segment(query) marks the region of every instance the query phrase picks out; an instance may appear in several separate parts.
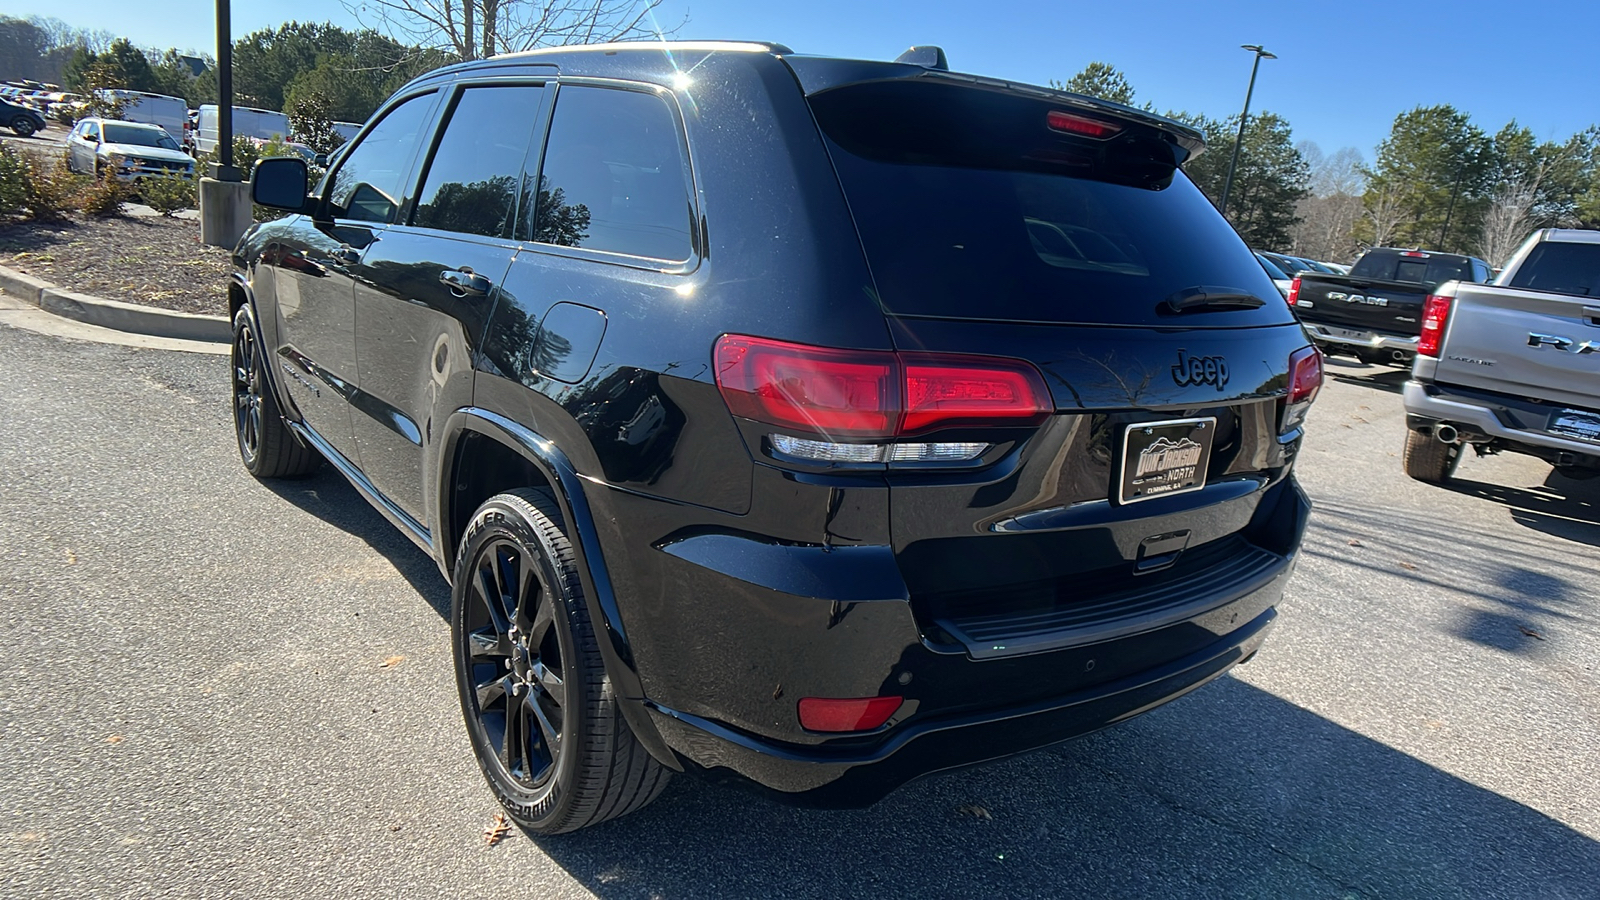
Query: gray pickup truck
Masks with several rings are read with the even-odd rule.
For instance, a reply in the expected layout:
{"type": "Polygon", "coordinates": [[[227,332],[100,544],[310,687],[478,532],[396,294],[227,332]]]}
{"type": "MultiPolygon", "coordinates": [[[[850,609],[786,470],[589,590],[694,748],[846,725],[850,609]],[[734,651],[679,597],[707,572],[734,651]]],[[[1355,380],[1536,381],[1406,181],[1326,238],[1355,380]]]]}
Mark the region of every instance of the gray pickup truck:
{"type": "Polygon", "coordinates": [[[1492,286],[1459,281],[1442,284],[1425,300],[1413,374],[1403,391],[1409,429],[1403,463],[1410,477],[1440,484],[1451,477],[1467,444],[1479,455],[1507,451],[1537,456],[1573,478],[1600,475],[1600,231],[1548,229],[1534,233],[1519,249],[1492,286]]]}
{"type": "Polygon", "coordinates": [[[1287,299],[1310,336],[1325,355],[1349,355],[1366,363],[1408,367],[1415,355],[1423,301],[1439,284],[1451,281],[1488,282],[1491,267],[1482,260],[1468,256],[1405,248],[1372,248],[1359,258],[1347,276],[1302,272],[1292,281],[1287,299]]]}

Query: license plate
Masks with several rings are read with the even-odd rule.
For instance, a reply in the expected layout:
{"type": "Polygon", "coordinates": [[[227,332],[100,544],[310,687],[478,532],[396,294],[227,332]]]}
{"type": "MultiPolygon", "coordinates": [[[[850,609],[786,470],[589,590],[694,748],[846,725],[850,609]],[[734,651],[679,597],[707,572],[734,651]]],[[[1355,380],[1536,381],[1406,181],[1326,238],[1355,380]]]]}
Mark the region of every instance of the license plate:
{"type": "Polygon", "coordinates": [[[1600,443],[1600,414],[1575,409],[1561,409],[1552,414],[1547,430],[1553,434],[1594,443],[1600,443]]]}
{"type": "Polygon", "coordinates": [[[1335,337],[1362,342],[1370,342],[1372,334],[1368,332],[1341,328],[1330,326],[1323,326],[1329,334],[1335,337]]]}
{"type": "Polygon", "coordinates": [[[1123,504],[1201,489],[1205,484],[1207,467],[1215,433],[1216,418],[1206,417],[1129,425],[1125,428],[1118,500],[1123,504]]]}

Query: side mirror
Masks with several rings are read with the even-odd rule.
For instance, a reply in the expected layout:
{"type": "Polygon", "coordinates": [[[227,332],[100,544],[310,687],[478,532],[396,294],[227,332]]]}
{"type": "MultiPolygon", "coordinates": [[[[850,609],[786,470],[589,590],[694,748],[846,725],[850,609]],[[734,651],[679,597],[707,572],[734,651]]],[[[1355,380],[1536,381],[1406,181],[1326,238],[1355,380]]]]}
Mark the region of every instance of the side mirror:
{"type": "Polygon", "coordinates": [[[306,204],[308,187],[308,171],[304,160],[297,157],[277,157],[257,160],[251,176],[251,197],[256,204],[273,208],[297,212],[302,210],[306,204]]]}
{"type": "Polygon", "coordinates": [[[316,153],[313,160],[314,164],[325,169],[328,165],[328,155],[325,153],[316,153]]]}

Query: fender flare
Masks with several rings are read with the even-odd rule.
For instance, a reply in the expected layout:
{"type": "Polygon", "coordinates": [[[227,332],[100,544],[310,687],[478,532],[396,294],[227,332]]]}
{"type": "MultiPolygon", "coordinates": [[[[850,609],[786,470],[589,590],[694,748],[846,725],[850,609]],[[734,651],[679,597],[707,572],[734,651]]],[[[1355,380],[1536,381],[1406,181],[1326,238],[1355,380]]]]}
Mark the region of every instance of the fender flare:
{"type": "MultiPolygon", "coordinates": [[[[462,407],[447,418],[438,463],[442,470],[437,479],[439,522],[448,522],[448,494],[454,481],[452,470],[461,438],[474,432],[517,452],[546,477],[571,534],[591,622],[595,623],[602,659],[624,715],[632,731],[654,758],[679,772],[683,768],[660,734],[646,709],[644,694],[604,559],[597,528],[583,488],[583,480],[564,453],[550,440],[501,414],[478,407],[462,407]]],[[[446,572],[452,571],[458,536],[445,534],[442,527],[435,534],[435,552],[446,572]]]]}
{"type": "MultiPolygon", "coordinates": [[[[258,352],[264,353],[267,357],[263,366],[268,387],[277,404],[281,416],[287,421],[293,417],[296,421],[302,418],[297,407],[283,389],[276,374],[274,363],[277,357],[273,348],[264,344],[265,333],[261,325],[259,311],[254,290],[242,272],[236,270],[229,275],[229,283],[238,285],[244,294],[244,301],[242,308],[248,310],[251,322],[259,345],[258,352]]],[[[230,314],[230,327],[233,316],[230,314]]]]}

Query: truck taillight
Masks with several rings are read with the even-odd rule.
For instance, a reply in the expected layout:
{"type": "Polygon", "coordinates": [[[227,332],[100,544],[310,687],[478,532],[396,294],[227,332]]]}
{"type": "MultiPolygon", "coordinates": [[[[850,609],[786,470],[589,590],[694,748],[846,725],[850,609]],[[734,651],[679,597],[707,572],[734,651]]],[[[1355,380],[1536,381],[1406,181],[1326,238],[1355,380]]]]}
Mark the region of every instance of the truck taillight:
{"type": "Polygon", "coordinates": [[[1449,296],[1437,295],[1428,295],[1423,305],[1420,335],[1417,351],[1420,355],[1437,358],[1439,355],[1443,334],[1447,324],[1453,298],[1449,296]]]}
{"type": "Polygon", "coordinates": [[[741,335],[725,335],[714,345],[715,380],[732,414],[806,435],[773,435],[786,453],[813,459],[853,462],[935,461],[974,457],[986,444],[930,444],[913,454],[904,445],[836,443],[842,439],[855,442],[893,440],[948,427],[1023,426],[1040,423],[1055,408],[1039,370],[1024,360],[950,354],[833,349],[741,335]]]}
{"type": "Polygon", "coordinates": [[[1288,305],[1293,306],[1297,305],[1301,288],[1301,277],[1295,276],[1292,281],[1289,291],[1286,298],[1288,305]]]}

